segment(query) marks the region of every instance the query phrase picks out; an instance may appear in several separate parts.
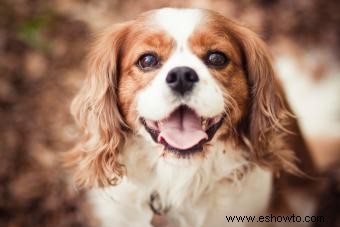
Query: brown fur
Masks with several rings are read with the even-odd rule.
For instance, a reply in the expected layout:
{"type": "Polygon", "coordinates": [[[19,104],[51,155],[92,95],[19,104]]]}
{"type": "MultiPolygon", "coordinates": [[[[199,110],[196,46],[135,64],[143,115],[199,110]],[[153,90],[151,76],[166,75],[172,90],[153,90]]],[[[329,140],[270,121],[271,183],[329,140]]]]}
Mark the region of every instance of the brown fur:
{"type": "Polygon", "coordinates": [[[118,87],[118,99],[120,103],[121,110],[131,128],[135,130],[138,126],[138,116],[135,110],[136,108],[134,101],[135,95],[138,91],[144,88],[157,74],[161,66],[157,69],[147,72],[143,72],[135,65],[139,57],[144,53],[156,53],[160,59],[161,62],[165,62],[168,58],[173,48],[173,39],[159,31],[144,33],[143,34],[142,29],[134,28],[126,38],[127,41],[124,46],[124,51],[127,55],[122,57],[121,76],[118,87]]]}
{"type": "Polygon", "coordinates": [[[83,131],[84,135],[82,141],[71,151],[65,156],[67,165],[71,166],[75,166],[75,178],[77,185],[85,187],[96,186],[100,186],[117,183],[124,171],[123,167],[118,163],[117,158],[119,148],[124,142],[127,127],[122,116],[120,115],[117,96],[118,72],[118,60],[124,37],[128,32],[130,23],[126,23],[117,25],[107,30],[97,40],[90,54],[89,65],[89,75],[82,88],[72,103],[71,111],[75,118],[77,123],[83,131]]]}
{"type": "Polygon", "coordinates": [[[248,104],[249,94],[246,76],[241,65],[241,58],[239,49],[235,42],[229,38],[225,32],[218,33],[209,26],[202,26],[202,28],[197,29],[194,34],[190,37],[189,42],[190,47],[192,50],[199,58],[204,59],[207,52],[217,50],[221,51],[227,55],[229,62],[226,67],[219,69],[210,68],[210,72],[218,82],[225,96],[225,106],[229,108],[225,111],[228,115],[227,120],[228,127],[225,129],[229,132],[233,127],[242,117],[246,111],[246,108],[248,104]]]}

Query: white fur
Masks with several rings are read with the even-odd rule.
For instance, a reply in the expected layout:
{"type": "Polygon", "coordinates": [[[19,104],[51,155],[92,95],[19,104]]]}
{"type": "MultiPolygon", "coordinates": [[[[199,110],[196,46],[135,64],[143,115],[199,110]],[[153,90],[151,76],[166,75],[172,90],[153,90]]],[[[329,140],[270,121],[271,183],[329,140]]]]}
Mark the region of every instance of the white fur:
{"type": "Polygon", "coordinates": [[[203,62],[191,51],[188,45],[188,39],[202,18],[202,14],[200,10],[188,9],[163,9],[158,11],[151,20],[153,25],[162,29],[174,39],[175,43],[175,47],[169,59],[165,62],[160,71],[153,81],[144,89],[139,92],[137,96],[137,110],[140,116],[150,120],[160,120],[166,117],[177,107],[181,104],[185,104],[192,108],[202,117],[214,117],[220,114],[225,110],[222,92],[218,85],[203,62]],[[195,86],[193,92],[188,96],[180,97],[174,94],[166,83],[165,79],[169,71],[177,66],[185,66],[190,67],[195,70],[199,77],[199,81],[195,86]]]}
{"type": "Polygon", "coordinates": [[[193,32],[196,26],[200,24],[202,17],[202,11],[198,9],[180,9],[168,8],[164,8],[157,11],[153,18],[151,18],[157,25],[163,29],[175,39],[177,43],[177,46],[182,47],[186,47],[186,43],[189,37],[193,32]]]}
{"type": "Polygon", "coordinates": [[[176,160],[179,165],[174,165],[161,155],[161,148],[145,141],[140,135],[129,139],[120,161],[126,165],[127,177],[117,186],[101,190],[97,189],[89,193],[96,212],[102,221],[100,225],[105,227],[114,226],[150,226],[152,215],[151,210],[148,206],[152,192],[157,191],[160,196],[160,201],[163,207],[170,207],[167,217],[171,226],[183,227],[216,226],[240,226],[240,223],[229,224],[225,219],[225,215],[255,215],[264,214],[270,200],[272,185],[272,178],[271,173],[256,166],[239,181],[236,171],[249,164],[243,156],[243,152],[217,141],[213,142],[204,160],[200,161],[194,160],[176,160]]]}

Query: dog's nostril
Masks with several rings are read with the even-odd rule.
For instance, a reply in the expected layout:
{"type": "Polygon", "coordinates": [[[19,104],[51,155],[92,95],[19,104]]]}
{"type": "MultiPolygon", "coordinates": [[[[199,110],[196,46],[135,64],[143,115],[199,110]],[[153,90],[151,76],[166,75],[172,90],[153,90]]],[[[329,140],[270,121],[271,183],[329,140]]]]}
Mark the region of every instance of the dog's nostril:
{"type": "Polygon", "coordinates": [[[169,83],[173,83],[177,81],[177,77],[176,73],[172,72],[173,73],[169,73],[166,78],[166,82],[169,83]]]}
{"type": "Polygon", "coordinates": [[[197,74],[192,68],[186,67],[176,67],[169,72],[166,78],[166,82],[168,85],[173,91],[181,93],[182,95],[187,92],[192,90],[192,87],[193,89],[195,83],[199,81],[199,78],[197,74]]]}
{"type": "Polygon", "coordinates": [[[196,73],[191,73],[193,72],[189,71],[185,73],[185,79],[186,79],[192,82],[197,82],[198,81],[198,77],[196,73]]]}

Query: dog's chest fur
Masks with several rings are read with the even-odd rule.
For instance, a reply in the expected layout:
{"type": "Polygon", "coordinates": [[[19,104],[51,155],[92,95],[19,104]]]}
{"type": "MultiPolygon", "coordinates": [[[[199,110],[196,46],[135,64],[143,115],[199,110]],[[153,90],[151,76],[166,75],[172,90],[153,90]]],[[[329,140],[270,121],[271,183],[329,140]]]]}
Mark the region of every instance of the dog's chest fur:
{"type": "Polygon", "coordinates": [[[171,223],[175,226],[219,226],[228,225],[225,216],[230,215],[254,215],[264,213],[269,203],[272,185],[272,178],[271,173],[247,161],[243,156],[242,151],[233,149],[225,144],[215,141],[201,162],[193,159],[179,160],[164,159],[161,155],[160,147],[151,145],[138,137],[129,140],[124,151],[125,155],[121,157],[121,161],[126,165],[127,177],[117,186],[91,192],[91,200],[95,205],[95,210],[105,226],[116,226],[111,223],[124,225],[125,221],[130,227],[132,220],[136,220],[136,226],[148,226],[153,214],[151,207],[156,211],[166,215],[171,223]],[[97,195],[105,191],[102,196],[97,195]]]}

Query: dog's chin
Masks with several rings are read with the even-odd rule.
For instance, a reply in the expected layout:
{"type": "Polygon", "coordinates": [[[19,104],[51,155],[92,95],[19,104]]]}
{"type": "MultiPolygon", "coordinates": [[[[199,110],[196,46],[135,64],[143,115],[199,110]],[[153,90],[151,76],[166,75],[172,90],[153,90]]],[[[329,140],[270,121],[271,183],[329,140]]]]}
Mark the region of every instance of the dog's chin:
{"type": "Polygon", "coordinates": [[[182,105],[174,110],[170,115],[159,121],[152,121],[140,116],[140,121],[155,142],[163,145],[163,156],[179,159],[180,158],[189,158],[197,154],[202,154],[204,151],[204,145],[212,139],[222,124],[224,119],[224,114],[209,118],[204,118],[200,116],[192,109],[186,106],[182,105]]]}

